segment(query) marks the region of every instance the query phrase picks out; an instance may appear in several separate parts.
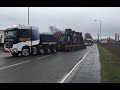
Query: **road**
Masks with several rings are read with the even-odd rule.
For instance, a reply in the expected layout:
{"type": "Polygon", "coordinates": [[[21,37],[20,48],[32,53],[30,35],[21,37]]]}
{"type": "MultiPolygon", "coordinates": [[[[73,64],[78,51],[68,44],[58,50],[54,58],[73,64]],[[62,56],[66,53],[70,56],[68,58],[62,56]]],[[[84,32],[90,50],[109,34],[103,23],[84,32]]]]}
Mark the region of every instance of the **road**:
{"type": "Polygon", "coordinates": [[[78,70],[76,70],[76,74],[75,72],[73,78],[72,77],[70,81],[69,79],[69,83],[100,83],[101,81],[101,74],[100,76],[101,68],[101,64],[99,58],[99,51],[97,47],[98,46],[94,44],[92,48],[86,56],[83,61],[85,62],[81,65],[80,64],[78,70]]]}
{"type": "Polygon", "coordinates": [[[55,54],[41,55],[37,55],[25,57],[12,57],[11,55],[0,52],[0,83],[55,83],[60,81],[65,75],[69,73],[71,69],[75,66],[86,53],[90,50],[91,46],[86,47],[88,48],[82,50],[71,52],[59,52],[55,54]]]}

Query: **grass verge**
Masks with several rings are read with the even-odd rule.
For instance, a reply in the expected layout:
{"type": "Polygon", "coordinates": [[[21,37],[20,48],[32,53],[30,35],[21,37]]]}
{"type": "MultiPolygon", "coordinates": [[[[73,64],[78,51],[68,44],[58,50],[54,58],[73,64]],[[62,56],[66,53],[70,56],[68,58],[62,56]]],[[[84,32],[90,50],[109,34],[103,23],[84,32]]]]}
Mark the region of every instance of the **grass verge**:
{"type": "Polygon", "coordinates": [[[101,68],[101,83],[120,83],[120,58],[117,57],[113,55],[108,51],[102,47],[98,45],[99,52],[100,56],[101,68]]]}

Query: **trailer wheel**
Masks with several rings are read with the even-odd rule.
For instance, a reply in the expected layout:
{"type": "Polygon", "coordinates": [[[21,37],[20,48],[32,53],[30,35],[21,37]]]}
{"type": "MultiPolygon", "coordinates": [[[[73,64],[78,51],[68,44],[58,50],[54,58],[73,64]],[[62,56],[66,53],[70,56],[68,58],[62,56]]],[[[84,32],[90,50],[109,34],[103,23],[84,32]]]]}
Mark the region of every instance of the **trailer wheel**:
{"type": "Polygon", "coordinates": [[[72,52],[72,48],[70,48],[69,51],[72,52]]]}
{"type": "Polygon", "coordinates": [[[72,46],[72,51],[73,53],[74,49],[72,46]]]}
{"type": "Polygon", "coordinates": [[[30,55],[30,51],[29,48],[25,47],[26,48],[23,48],[21,53],[23,57],[24,56],[29,56],[30,55]]]}
{"type": "Polygon", "coordinates": [[[56,53],[57,52],[56,48],[53,48],[53,53],[56,53]]]}

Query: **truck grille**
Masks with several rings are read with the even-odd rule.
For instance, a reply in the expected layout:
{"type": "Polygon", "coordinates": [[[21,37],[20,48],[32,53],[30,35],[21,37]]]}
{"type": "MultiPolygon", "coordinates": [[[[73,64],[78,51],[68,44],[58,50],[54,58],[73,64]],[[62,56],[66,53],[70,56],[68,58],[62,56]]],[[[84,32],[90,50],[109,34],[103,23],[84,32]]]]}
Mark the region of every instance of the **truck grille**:
{"type": "Polygon", "coordinates": [[[12,48],[13,46],[13,42],[5,42],[6,49],[7,48],[12,48]]]}

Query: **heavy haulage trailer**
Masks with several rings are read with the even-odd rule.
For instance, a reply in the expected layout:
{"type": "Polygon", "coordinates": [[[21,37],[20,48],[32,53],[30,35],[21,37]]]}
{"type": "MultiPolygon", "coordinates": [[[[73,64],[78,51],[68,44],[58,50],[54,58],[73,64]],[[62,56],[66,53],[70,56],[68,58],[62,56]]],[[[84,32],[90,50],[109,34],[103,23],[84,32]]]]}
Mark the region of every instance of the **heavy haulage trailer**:
{"type": "Polygon", "coordinates": [[[58,44],[58,49],[64,51],[74,51],[82,49],[85,49],[86,47],[83,41],[82,32],[76,32],[71,30],[73,29],[66,29],[65,32],[61,37],[58,44]]]}
{"type": "Polygon", "coordinates": [[[59,41],[52,35],[40,34],[39,31],[38,27],[31,26],[17,25],[11,25],[13,26],[9,26],[4,32],[5,33],[4,46],[4,51],[8,51],[14,56],[18,56],[18,54],[21,54],[23,56],[27,56],[31,54],[40,54],[40,55],[45,53],[49,54],[50,53],[55,53],[59,50],[68,51],[73,51],[85,48],[87,47],[84,44],[82,34],[81,32],[77,32],[73,31],[70,29],[66,29],[64,34],[62,36],[59,41]]]}

